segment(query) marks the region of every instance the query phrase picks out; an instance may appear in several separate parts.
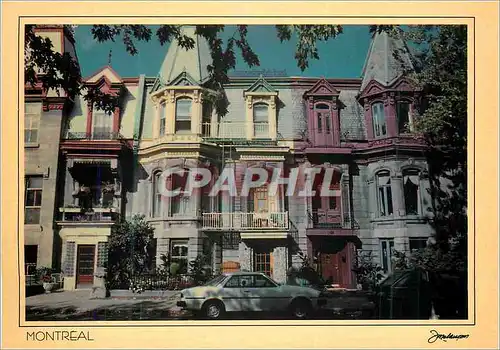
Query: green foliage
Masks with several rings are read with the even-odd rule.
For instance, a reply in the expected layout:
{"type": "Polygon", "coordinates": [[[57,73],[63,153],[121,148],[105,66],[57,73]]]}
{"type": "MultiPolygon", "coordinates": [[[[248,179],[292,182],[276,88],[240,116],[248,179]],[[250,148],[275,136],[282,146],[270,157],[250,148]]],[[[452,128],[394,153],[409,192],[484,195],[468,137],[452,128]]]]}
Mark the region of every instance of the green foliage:
{"type": "MultiPolygon", "coordinates": [[[[25,82],[34,85],[40,80],[45,89],[62,89],[72,96],[83,94],[86,101],[91,101],[96,104],[96,108],[111,113],[119,103],[118,97],[114,97],[103,93],[96,89],[88,90],[84,87],[78,65],[68,53],[60,54],[52,51],[52,42],[48,39],[43,39],[35,33],[33,25],[26,26],[25,45],[25,50],[30,53],[25,63],[25,82]],[[37,76],[36,67],[41,67],[46,74],[37,76]]],[[[208,41],[212,62],[207,68],[210,76],[203,86],[212,91],[210,95],[217,113],[224,116],[227,112],[228,103],[223,87],[229,81],[228,71],[236,67],[237,52],[249,67],[259,66],[260,62],[258,56],[253,50],[247,39],[248,25],[237,25],[234,34],[225,41],[220,36],[226,27],[222,25],[196,25],[196,33],[208,41]]],[[[278,38],[282,41],[288,41],[293,37],[297,38],[295,57],[299,68],[303,71],[307,68],[311,59],[320,59],[315,42],[328,40],[342,33],[342,27],[338,25],[280,25],[276,26],[278,38]]],[[[127,52],[133,55],[138,53],[136,41],[150,41],[153,36],[151,27],[143,25],[93,25],[91,31],[93,38],[98,42],[121,40],[127,52]]],[[[156,36],[161,45],[175,40],[183,48],[188,50],[194,48],[194,40],[183,34],[179,25],[161,25],[156,32],[156,36]]],[[[64,29],[70,31],[69,26],[64,29]]]]}
{"type": "Polygon", "coordinates": [[[357,282],[362,285],[364,290],[374,290],[383,277],[383,270],[381,266],[375,263],[371,251],[367,251],[363,252],[359,252],[356,256],[356,258],[354,262],[353,271],[356,274],[357,282]]]}
{"type": "Polygon", "coordinates": [[[206,256],[198,255],[195,260],[189,261],[189,274],[195,283],[195,284],[199,285],[203,284],[209,280],[212,276],[211,270],[209,266],[208,267],[208,262],[206,256]]]}
{"type": "Polygon", "coordinates": [[[177,262],[172,262],[169,267],[169,272],[172,277],[176,277],[180,272],[181,268],[181,265],[177,262]]]}
{"type": "Polygon", "coordinates": [[[128,285],[131,278],[149,270],[153,264],[154,259],[153,246],[154,239],[153,234],[154,230],[152,226],[146,222],[143,215],[135,215],[130,220],[121,222],[113,227],[108,242],[109,251],[108,256],[108,281],[111,287],[128,285]]]}

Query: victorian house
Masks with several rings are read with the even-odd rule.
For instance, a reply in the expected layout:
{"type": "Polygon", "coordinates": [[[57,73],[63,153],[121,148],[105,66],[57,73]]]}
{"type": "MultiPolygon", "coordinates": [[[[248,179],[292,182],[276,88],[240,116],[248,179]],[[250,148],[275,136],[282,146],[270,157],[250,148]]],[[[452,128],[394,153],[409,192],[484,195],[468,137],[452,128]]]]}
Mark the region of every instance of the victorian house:
{"type": "Polygon", "coordinates": [[[116,220],[142,213],[155,228],[157,265],[164,254],[187,270],[188,262],[200,255],[207,257],[214,272],[240,270],[261,271],[284,283],[288,269],[301,263],[301,256],[306,255],[325,278],[342,287],[356,287],[352,268],[359,250],[371,252],[372,257],[387,272],[391,271],[391,257],[394,250],[408,251],[422,247],[432,232],[424,219],[429,203],[423,142],[413,132],[413,120],[418,117],[413,103],[416,92],[404,77],[404,72],[413,67],[408,50],[403,42],[384,33],[374,34],[360,79],[348,79],[301,77],[232,77],[224,87],[228,110],[224,116],[217,115],[213,103],[214,92],[207,88],[210,54],[207,42],[195,34],[193,26],[182,29],[194,39],[194,49],[186,50],[172,42],[156,77],[121,78],[109,65],[84,80],[88,86],[119,96],[121,105],[109,116],[81,98],[76,100],[62,120],[58,185],[59,201],[52,206],[56,213],[56,235],[61,241],[62,268],[65,274],[65,289],[83,288],[92,284],[94,270],[106,262],[107,238],[116,220]],[[162,171],[176,168],[187,172],[193,168],[206,168],[213,176],[208,185],[190,192],[186,190],[187,177],[181,173],[171,174],[162,185],[162,171]],[[298,180],[294,190],[285,181],[273,189],[268,180],[247,192],[243,191],[243,177],[249,173],[258,178],[263,171],[271,176],[277,172],[284,178],[295,172],[298,180]],[[225,169],[230,169],[236,183],[235,191],[228,189],[213,197],[207,195],[225,169]],[[316,176],[312,184],[317,194],[301,196],[312,168],[316,176]],[[173,197],[162,196],[162,187],[181,190],[173,197]],[[319,196],[322,182],[329,182],[329,197],[319,196]],[[394,49],[399,50],[402,61],[393,57],[394,49]]]}

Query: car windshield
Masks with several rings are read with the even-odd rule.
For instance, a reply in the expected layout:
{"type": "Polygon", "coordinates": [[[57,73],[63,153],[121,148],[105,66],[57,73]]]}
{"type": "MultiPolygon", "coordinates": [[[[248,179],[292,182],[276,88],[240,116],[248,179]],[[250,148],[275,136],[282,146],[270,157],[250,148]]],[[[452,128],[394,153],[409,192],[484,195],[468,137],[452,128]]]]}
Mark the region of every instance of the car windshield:
{"type": "Polygon", "coordinates": [[[210,280],[203,285],[205,286],[215,286],[222,282],[226,277],[225,275],[220,275],[210,280]]]}

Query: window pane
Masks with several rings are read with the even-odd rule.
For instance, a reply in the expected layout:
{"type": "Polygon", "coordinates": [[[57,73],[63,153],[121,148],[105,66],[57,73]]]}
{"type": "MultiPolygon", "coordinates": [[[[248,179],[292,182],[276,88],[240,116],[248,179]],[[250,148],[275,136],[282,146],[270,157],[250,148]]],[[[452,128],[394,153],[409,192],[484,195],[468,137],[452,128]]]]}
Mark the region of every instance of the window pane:
{"type": "Polygon", "coordinates": [[[317,121],[318,129],[318,133],[322,133],[322,117],[321,113],[317,113],[317,121]]]}
{"type": "Polygon", "coordinates": [[[325,104],[319,104],[315,106],[315,109],[324,110],[328,110],[329,108],[329,106],[325,104]]]}
{"type": "Polygon", "coordinates": [[[29,176],[28,178],[27,176],[27,181],[26,188],[32,188],[41,189],[43,185],[43,178],[40,176],[29,176]]]}
{"type": "Polygon", "coordinates": [[[417,215],[419,210],[418,209],[418,205],[419,197],[418,193],[419,189],[419,177],[417,172],[413,171],[408,171],[403,174],[403,183],[404,191],[405,209],[407,215],[417,215]]]}
{"type": "Polygon", "coordinates": [[[387,210],[389,215],[393,214],[392,196],[392,192],[391,187],[386,187],[387,195],[387,205],[388,209],[387,210]]]}
{"type": "Polygon", "coordinates": [[[253,107],[253,114],[254,122],[257,123],[264,122],[268,122],[268,106],[264,104],[255,104],[253,107]]]}
{"type": "Polygon", "coordinates": [[[326,132],[327,133],[329,134],[331,129],[331,125],[330,123],[331,117],[330,119],[330,114],[326,114],[325,116],[326,132]]]}
{"type": "Polygon", "coordinates": [[[397,111],[398,129],[400,133],[408,131],[407,128],[409,121],[409,103],[405,102],[398,102],[397,107],[397,111]]]}
{"type": "Polygon", "coordinates": [[[418,250],[423,249],[427,246],[427,238],[410,238],[409,241],[410,251],[418,250]]]}
{"type": "Polygon", "coordinates": [[[337,207],[337,202],[336,197],[330,197],[329,200],[329,208],[332,209],[336,209],[337,207]]]}
{"type": "Polygon", "coordinates": [[[190,99],[178,99],[176,105],[176,120],[181,121],[189,121],[191,118],[191,107],[192,103],[190,99]]]}
{"type": "Polygon", "coordinates": [[[227,281],[224,287],[227,288],[239,288],[239,276],[233,276],[227,281]]]}
{"type": "Polygon", "coordinates": [[[40,221],[40,208],[26,208],[25,211],[25,224],[38,224],[40,221]]]}
{"type": "Polygon", "coordinates": [[[379,209],[381,217],[386,215],[386,201],[384,189],[382,186],[380,189],[379,187],[379,209]]]}
{"type": "Polygon", "coordinates": [[[376,137],[383,136],[386,134],[386,129],[384,112],[382,103],[375,103],[372,107],[372,117],[374,130],[374,134],[376,137]]]}

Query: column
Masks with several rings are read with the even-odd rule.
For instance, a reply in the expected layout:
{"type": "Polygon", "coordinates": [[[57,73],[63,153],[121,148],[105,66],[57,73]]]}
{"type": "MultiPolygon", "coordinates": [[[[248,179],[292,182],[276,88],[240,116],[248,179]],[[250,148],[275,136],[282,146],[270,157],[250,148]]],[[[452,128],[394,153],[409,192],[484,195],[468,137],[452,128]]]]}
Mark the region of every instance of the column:
{"type": "Polygon", "coordinates": [[[384,112],[386,120],[387,132],[387,137],[392,137],[397,136],[397,126],[396,113],[394,93],[390,93],[390,96],[384,95],[384,112]]]}
{"type": "Polygon", "coordinates": [[[333,146],[338,147],[340,146],[341,131],[340,126],[339,112],[338,107],[337,97],[333,97],[332,114],[332,122],[333,126],[332,130],[333,134],[333,146]]]}
{"type": "Polygon", "coordinates": [[[373,176],[367,180],[367,183],[369,191],[369,208],[370,218],[373,219],[379,216],[379,212],[377,200],[377,189],[376,178],[377,177],[373,176]]]}
{"type": "Polygon", "coordinates": [[[253,138],[254,134],[253,119],[253,115],[252,96],[246,96],[246,121],[245,125],[246,131],[246,138],[249,140],[253,138]]]}
{"type": "Polygon", "coordinates": [[[371,106],[368,99],[366,97],[364,100],[364,111],[366,128],[367,134],[367,139],[369,140],[373,140],[374,138],[373,125],[372,113],[371,106]]]}
{"type": "Polygon", "coordinates": [[[240,270],[243,271],[253,271],[253,268],[252,249],[246,245],[246,243],[242,241],[239,245],[239,256],[240,270]]]}
{"type": "Polygon", "coordinates": [[[288,266],[288,250],[286,246],[279,246],[274,248],[273,253],[273,261],[274,259],[273,268],[273,279],[280,283],[285,283],[286,281],[288,266]]]}
{"type": "Polygon", "coordinates": [[[275,96],[271,96],[271,98],[268,111],[269,119],[269,128],[268,133],[269,131],[269,136],[272,140],[276,140],[277,136],[277,112],[276,105],[275,96]]]}

